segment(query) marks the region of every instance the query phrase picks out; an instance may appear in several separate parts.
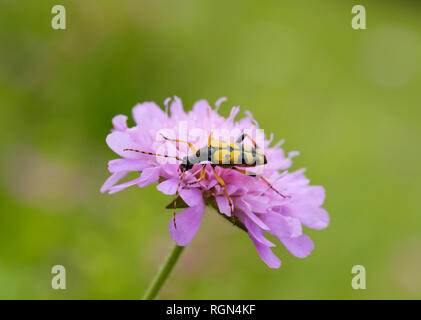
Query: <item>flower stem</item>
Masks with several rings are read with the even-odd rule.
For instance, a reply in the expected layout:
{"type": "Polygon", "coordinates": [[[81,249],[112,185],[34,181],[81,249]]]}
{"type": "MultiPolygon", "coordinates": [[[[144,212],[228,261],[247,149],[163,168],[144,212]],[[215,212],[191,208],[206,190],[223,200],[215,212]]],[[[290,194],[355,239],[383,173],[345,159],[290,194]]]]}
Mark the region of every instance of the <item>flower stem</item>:
{"type": "Polygon", "coordinates": [[[171,272],[178,260],[181,254],[185,247],[179,246],[175,244],[163,265],[161,267],[153,280],[149,286],[147,290],[142,299],[143,300],[154,300],[157,295],[165,282],[168,278],[171,272]]]}

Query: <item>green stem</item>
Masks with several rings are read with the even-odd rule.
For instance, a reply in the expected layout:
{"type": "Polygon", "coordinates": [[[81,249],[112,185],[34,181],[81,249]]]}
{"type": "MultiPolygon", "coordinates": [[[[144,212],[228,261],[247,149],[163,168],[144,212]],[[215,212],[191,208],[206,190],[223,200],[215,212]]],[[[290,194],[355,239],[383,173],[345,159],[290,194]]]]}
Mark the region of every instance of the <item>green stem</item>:
{"type": "Polygon", "coordinates": [[[162,265],[157,274],[149,286],[147,290],[142,299],[143,300],[154,300],[157,295],[165,282],[168,278],[171,272],[178,260],[182,252],[185,247],[179,246],[175,244],[163,265],[162,265]]]}

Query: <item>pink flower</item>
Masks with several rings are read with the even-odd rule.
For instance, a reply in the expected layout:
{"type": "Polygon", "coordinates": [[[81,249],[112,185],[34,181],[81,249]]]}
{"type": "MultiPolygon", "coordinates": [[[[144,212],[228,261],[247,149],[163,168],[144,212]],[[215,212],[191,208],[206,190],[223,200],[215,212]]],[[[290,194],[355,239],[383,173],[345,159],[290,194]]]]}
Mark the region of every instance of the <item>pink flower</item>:
{"type": "MultiPolygon", "coordinates": [[[[225,183],[228,195],[232,202],[232,213],[224,189],[217,180],[211,164],[205,165],[205,175],[202,181],[194,183],[200,176],[203,164],[194,164],[182,177],[179,193],[185,204],[185,209],[172,218],[168,226],[171,237],[179,246],[185,246],[192,240],[199,229],[206,205],[212,206],[221,214],[247,232],[263,261],[271,268],[280,268],[281,262],[271,249],[276,245],[265,237],[265,232],[274,235],[295,257],[304,258],[313,250],[314,245],[311,239],[303,233],[303,226],[314,229],[322,229],[328,226],[329,216],[321,206],[325,197],[324,188],[320,186],[310,186],[303,169],[291,173],[287,171],[298,152],[290,152],[287,157],[281,147],[282,141],[272,146],[273,134],[268,141],[249,111],[239,122],[234,120],[239,111],[239,107],[233,107],[228,118],[223,117],[204,100],[197,101],[190,112],[184,112],[180,98],[174,97],[169,107],[170,115],[152,102],[146,102],[136,105],[133,109],[133,115],[136,125],[130,128],[126,125],[127,117],[122,115],[115,116],[113,121],[114,128],[106,140],[109,147],[122,158],[109,161],[108,168],[112,174],[101,187],[101,192],[114,193],[133,185],[142,187],[157,182],[157,189],[166,194],[175,195],[180,177],[179,160],[129,151],[124,149],[133,149],[181,158],[193,154],[186,143],[169,141],[163,138],[186,140],[192,143],[197,150],[207,145],[211,131],[214,139],[230,141],[246,131],[257,143],[257,149],[265,154],[267,164],[256,167],[247,168],[241,167],[249,172],[256,172],[257,176],[250,176],[227,167],[216,166],[215,170],[225,183]],[[138,172],[140,177],[124,183],[116,184],[130,172],[138,172]],[[273,184],[273,189],[260,179],[260,175],[273,184]]],[[[250,139],[245,138],[242,143],[248,146],[252,146],[250,139]]],[[[165,103],[168,110],[169,99],[165,103]]],[[[217,107],[222,100],[218,100],[217,107]]]]}

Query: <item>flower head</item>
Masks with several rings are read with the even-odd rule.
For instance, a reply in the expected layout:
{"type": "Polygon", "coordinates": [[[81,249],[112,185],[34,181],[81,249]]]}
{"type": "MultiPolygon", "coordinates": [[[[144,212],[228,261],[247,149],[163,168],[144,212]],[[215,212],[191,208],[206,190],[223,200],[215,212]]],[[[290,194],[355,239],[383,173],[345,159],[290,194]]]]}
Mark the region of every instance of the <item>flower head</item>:
{"type": "Polygon", "coordinates": [[[282,264],[270,248],[276,245],[265,237],[265,232],[273,235],[296,257],[304,258],[313,250],[314,245],[311,239],[303,233],[302,226],[314,229],[323,229],[329,224],[329,216],[321,206],[325,199],[324,188],[320,186],[310,186],[303,169],[293,172],[286,171],[292,164],[292,158],[299,152],[291,152],[286,156],[281,146],[282,140],[272,146],[273,134],[267,139],[257,123],[248,111],[242,119],[235,121],[240,107],[233,107],[227,119],[219,115],[217,109],[223,100],[218,100],[214,109],[204,100],[197,101],[190,112],[184,112],[180,98],[165,100],[166,112],[152,102],[146,102],[136,105],[133,109],[134,127],[129,128],[126,123],[127,117],[120,114],[113,118],[113,129],[106,139],[108,146],[121,157],[110,161],[107,167],[112,174],[101,187],[101,192],[114,193],[133,185],[141,187],[157,182],[157,189],[168,195],[179,194],[180,198],[168,207],[184,207],[185,209],[173,217],[168,226],[171,237],[179,246],[185,246],[192,240],[199,229],[206,205],[212,206],[221,214],[247,232],[262,259],[269,267],[277,268],[282,264]],[[140,177],[124,183],[116,184],[130,172],[138,172],[140,177]],[[228,161],[221,165],[215,165],[216,161],[228,161]],[[215,141],[220,145],[213,148],[215,141]],[[234,148],[240,144],[239,150],[234,148]],[[234,158],[239,161],[234,163],[234,158]]]}

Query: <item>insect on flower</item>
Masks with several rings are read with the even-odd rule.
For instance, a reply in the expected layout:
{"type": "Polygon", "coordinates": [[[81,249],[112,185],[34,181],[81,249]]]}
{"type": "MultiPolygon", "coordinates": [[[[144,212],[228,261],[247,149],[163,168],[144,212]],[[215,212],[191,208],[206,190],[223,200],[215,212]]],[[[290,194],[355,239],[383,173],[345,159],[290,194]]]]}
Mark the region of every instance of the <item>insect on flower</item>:
{"type": "Polygon", "coordinates": [[[128,127],[126,115],[117,115],[112,119],[113,128],[106,138],[107,145],[120,157],[107,162],[111,175],[101,187],[101,192],[115,193],[134,185],[141,187],[156,183],[158,191],[175,197],[167,208],[175,210],[173,216],[169,222],[168,229],[173,240],[180,246],[185,246],[192,241],[200,227],[206,206],[214,208],[219,215],[233,222],[248,235],[262,260],[271,268],[279,268],[282,261],[271,251],[275,244],[266,237],[266,233],[274,236],[295,256],[301,258],[308,256],[314,247],[314,243],[305,233],[304,227],[320,230],[329,225],[329,214],[321,207],[325,198],[324,187],[311,185],[302,168],[291,172],[292,158],[299,154],[294,150],[286,154],[282,146],[283,140],[272,145],[274,134],[267,138],[250,112],[245,111],[245,116],[236,121],[240,108],[233,106],[228,118],[218,114],[219,99],[214,109],[205,99],[197,101],[190,112],[184,112],[180,98],[165,100],[166,111],[153,102],[143,102],[133,108],[134,127],[128,127]],[[138,174],[136,178],[119,184],[129,173],[138,174]],[[201,134],[184,135],[182,128],[197,131],[201,134]],[[176,214],[176,208],[185,209],[176,214]]]}
{"type": "Polygon", "coordinates": [[[257,149],[257,144],[249,134],[244,133],[234,142],[228,142],[221,140],[213,140],[211,131],[209,136],[207,146],[197,150],[190,142],[176,139],[171,139],[161,135],[166,140],[181,143],[186,143],[194,154],[181,158],[177,156],[172,156],[147,152],[129,148],[124,149],[123,151],[132,151],[159,157],[170,157],[182,161],[179,167],[180,175],[175,197],[173,201],[174,213],[174,226],[176,229],[176,221],[175,217],[176,213],[177,205],[176,205],[182,180],[186,171],[191,170],[195,164],[200,164],[202,167],[199,180],[188,183],[187,185],[198,183],[205,179],[206,170],[206,166],[210,164],[216,179],[223,188],[230,208],[231,216],[234,217],[233,206],[225,182],[218,174],[215,169],[216,165],[225,168],[229,168],[246,175],[260,178],[265,183],[273,190],[285,199],[287,197],[276,190],[268,180],[261,176],[259,176],[255,173],[238,168],[236,167],[252,167],[267,164],[267,157],[257,149]],[[242,143],[247,136],[253,144],[253,147],[246,145],[242,143]]]}

